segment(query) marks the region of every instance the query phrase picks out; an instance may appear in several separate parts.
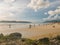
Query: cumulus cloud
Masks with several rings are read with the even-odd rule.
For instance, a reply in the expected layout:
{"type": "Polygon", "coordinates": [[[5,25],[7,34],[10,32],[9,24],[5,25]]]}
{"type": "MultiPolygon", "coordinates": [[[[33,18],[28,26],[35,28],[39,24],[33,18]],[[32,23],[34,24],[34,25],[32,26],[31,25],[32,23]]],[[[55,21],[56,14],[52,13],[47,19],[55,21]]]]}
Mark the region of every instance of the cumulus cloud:
{"type": "Polygon", "coordinates": [[[49,16],[50,15],[53,15],[60,14],[60,8],[58,9],[57,9],[53,11],[48,11],[49,16]]]}
{"type": "Polygon", "coordinates": [[[45,0],[31,0],[31,2],[26,6],[29,7],[35,10],[36,11],[39,9],[48,7],[50,4],[51,3],[47,0],[43,1],[45,0]]]}
{"type": "Polygon", "coordinates": [[[48,21],[55,20],[60,20],[60,15],[59,17],[60,11],[60,6],[58,6],[56,10],[52,11],[50,11],[52,10],[48,11],[49,16],[47,18],[43,18],[44,21],[48,21]]]}
{"type": "Polygon", "coordinates": [[[6,18],[8,17],[14,16],[14,14],[9,12],[4,12],[6,11],[0,13],[0,20],[8,19],[6,18]]]}
{"type": "Polygon", "coordinates": [[[43,18],[43,21],[49,21],[56,20],[60,20],[60,16],[56,15],[54,16],[48,16],[48,18],[43,18]]]}
{"type": "Polygon", "coordinates": [[[0,0],[1,4],[0,2],[0,20],[4,20],[9,19],[7,20],[11,19],[16,19],[15,18],[16,15],[16,18],[18,13],[19,15],[20,13],[23,9],[21,3],[18,2],[22,0],[17,0],[19,1],[15,0],[0,0]],[[14,12],[15,12],[15,13],[14,14],[14,12]],[[12,17],[13,17],[14,18],[12,18],[12,17]],[[17,14],[16,14],[16,13],[17,13],[17,14]]]}

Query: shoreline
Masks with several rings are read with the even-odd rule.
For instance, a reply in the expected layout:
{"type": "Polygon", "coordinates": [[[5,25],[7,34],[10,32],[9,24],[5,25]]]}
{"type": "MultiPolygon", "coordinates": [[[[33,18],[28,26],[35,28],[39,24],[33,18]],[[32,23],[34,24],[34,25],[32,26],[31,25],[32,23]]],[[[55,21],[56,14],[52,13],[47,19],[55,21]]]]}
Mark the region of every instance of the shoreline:
{"type": "Polygon", "coordinates": [[[18,32],[22,34],[23,38],[36,39],[42,38],[45,37],[52,37],[53,35],[53,38],[55,34],[55,36],[60,34],[60,25],[57,23],[53,24],[46,24],[38,26],[33,27],[35,26],[31,27],[31,29],[29,28],[21,28],[23,29],[19,28],[17,29],[13,29],[9,30],[11,29],[5,30],[0,31],[0,33],[4,33],[2,34],[7,35],[11,33],[18,32]],[[54,26],[56,27],[53,27],[54,26]]]}

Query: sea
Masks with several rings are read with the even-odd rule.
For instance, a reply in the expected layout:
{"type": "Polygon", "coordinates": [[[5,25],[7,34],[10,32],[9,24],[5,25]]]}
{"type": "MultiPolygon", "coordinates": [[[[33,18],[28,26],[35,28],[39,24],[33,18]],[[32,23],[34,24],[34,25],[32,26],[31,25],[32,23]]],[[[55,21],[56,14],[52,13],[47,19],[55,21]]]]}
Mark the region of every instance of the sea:
{"type": "Polygon", "coordinates": [[[28,28],[30,24],[31,25],[33,26],[34,25],[39,25],[36,23],[32,24],[34,23],[0,23],[0,29],[4,30],[7,29],[12,28],[10,29],[21,28],[28,28]]]}
{"type": "Polygon", "coordinates": [[[35,30],[31,31],[31,30],[22,30],[22,29],[26,29],[29,28],[29,25],[32,25],[32,28],[33,26],[38,26],[41,25],[42,23],[0,23],[0,34],[3,33],[4,35],[9,35],[10,33],[13,33],[13,32],[18,32],[18,33],[21,33],[23,36],[21,37],[30,38],[31,37],[41,33],[39,31],[34,31],[35,30]],[[21,30],[20,29],[21,29],[21,30]]]}
{"type": "Polygon", "coordinates": [[[11,29],[20,28],[29,28],[29,25],[35,26],[33,25],[38,26],[40,24],[40,25],[44,23],[1,23],[0,24],[0,28],[1,30],[5,30],[11,28],[11,29]]]}

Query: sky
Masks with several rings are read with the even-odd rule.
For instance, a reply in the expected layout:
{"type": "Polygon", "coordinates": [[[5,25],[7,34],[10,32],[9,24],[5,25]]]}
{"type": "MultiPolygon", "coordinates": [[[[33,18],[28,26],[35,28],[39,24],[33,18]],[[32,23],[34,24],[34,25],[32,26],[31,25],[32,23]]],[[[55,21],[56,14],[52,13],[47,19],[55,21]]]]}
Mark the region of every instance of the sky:
{"type": "Polygon", "coordinates": [[[0,0],[0,20],[15,20],[20,21],[18,20],[22,21],[26,21],[39,22],[49,21],[54,20],[60,20],[60,0],[0,0]]]}

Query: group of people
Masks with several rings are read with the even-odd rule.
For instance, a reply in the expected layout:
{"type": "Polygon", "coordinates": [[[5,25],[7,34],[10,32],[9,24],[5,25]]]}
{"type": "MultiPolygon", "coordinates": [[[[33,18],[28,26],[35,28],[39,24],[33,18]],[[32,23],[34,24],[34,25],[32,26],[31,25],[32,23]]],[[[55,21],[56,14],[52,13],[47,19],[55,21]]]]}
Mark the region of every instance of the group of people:
{"type": "MultiPolygon", "coordinates": [[[[32,28],[32,25],[30,23],[29,28],[32,28]]],[[[12,25],[11,24],[7,25],[9,26],[10,29],[12,25]]],[[[35,28],[35,23],[34,26],[35,28]]],[[[40,24],[39,25],[40,27],[40,24]]]]}
{"type": "MultiPolygon", "coordinates": [[[[29,28],[32,28],[33,25],[32,26],[30,23],[29,28]]],[[[36,26],[34,23],[34,28],[36,26]]],[[[40,27],[40,24],[39,25],[40,27]]]]}

